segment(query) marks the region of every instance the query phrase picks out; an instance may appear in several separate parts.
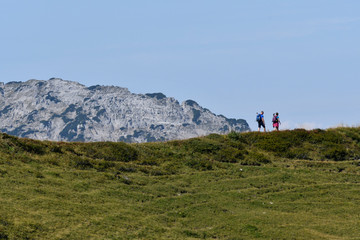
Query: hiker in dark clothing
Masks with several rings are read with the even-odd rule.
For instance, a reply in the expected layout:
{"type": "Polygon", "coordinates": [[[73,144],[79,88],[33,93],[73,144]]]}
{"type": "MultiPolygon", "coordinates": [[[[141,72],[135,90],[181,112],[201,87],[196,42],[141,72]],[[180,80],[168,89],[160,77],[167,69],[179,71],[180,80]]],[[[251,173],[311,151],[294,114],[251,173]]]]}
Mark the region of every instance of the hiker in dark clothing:
{"type": "Polygon", "coordinates": [[[259,113],[257,117],[258,127],[258,128],[259,133],[262,126],[264,128],[264,132],[266,132],[265,122],[264,115],[264,111],[261,111],[260,115],[259,113]]]}

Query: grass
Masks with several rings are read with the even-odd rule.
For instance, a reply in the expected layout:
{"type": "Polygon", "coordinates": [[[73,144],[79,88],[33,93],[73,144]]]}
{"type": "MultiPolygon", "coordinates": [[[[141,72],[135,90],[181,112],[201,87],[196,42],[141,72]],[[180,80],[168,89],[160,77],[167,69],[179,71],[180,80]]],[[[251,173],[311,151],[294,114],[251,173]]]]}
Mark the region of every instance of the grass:
{"type": "Polygon", "coordinates": [[[73,143],[38,141],[13,137],[6,134],[0,134],[0,239],[360,239],[360,128],[337,128],[326,130],[298,130],[267,133],[231,133],[227,135],[210,135],[206,137],[160,143],[134,144],[104,142],[98,143],[73,143]]]}

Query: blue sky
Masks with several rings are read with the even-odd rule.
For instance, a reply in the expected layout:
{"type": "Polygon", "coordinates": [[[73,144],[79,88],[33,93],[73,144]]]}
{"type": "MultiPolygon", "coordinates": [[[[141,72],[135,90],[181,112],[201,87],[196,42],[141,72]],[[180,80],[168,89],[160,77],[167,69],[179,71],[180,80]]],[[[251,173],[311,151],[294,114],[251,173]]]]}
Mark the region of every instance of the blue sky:
{"type": "Polygon", "coordinates": [[[126,87],[134,93],[146,93],[161,92],[180,101],[191,99],[217,114],[222,114],[230,118],[245,118],[252,129],[256,129],[255,115],[257,111],[264,110],[267,123],[270,127],[272,113],[278,111],[284,128],[326,128],[342,124],[352,126],[360,124],[360,0],[315,0],[290,1],[192,0],[173,1],[165,0],[136,0],[132,1],[110,0],[64,0],[60,1],[38,0],[0,0],[0,81],[4,82],[37,79],[45,80],[56,77],[79,82],[88,86],[99,84],[126,87]]]}

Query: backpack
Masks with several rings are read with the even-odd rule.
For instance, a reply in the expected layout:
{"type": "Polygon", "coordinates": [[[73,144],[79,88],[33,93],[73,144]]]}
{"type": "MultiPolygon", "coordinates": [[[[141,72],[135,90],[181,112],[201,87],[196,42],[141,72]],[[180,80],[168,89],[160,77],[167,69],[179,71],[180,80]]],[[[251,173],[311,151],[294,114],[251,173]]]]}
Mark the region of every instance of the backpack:
{"type": "Polygon", "coordinates": [[[263,119],[261,119],[261,114],[258,114],[256,118],[256,121],[259,122],[263,119]]]}
{"type": "Polygon", "coordinates": [[[273,123],[277,123],[278,121],[277,117],[278,116],[274,115],[272,121],[273,123]]]}

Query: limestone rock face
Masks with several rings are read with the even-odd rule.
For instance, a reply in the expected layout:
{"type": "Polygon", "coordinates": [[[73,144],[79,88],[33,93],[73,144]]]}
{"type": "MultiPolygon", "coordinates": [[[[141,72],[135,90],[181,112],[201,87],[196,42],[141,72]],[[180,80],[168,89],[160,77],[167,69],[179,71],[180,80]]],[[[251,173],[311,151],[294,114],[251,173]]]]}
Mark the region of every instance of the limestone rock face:
{"type": "Polygon", "coordinates": [[[250,130],[246,121],[241,119],[229,119],[223,116],[214,114],[190,99],[181,104],[173,98],[166,97],[163,93],[145,94],[134,94],[125,88],[110,86],[95,86],[87,87],[76,82],[68,81],[57,78],[53,78],[46,81],[40,80],[31,80],[24,82],[18,82],[0,83],[0,131],[16,136],[42,140],[67,141],[110,141],[143,142],[162,141],[188,138],[206,135],[213,133],[225,134],[234,131],[240,132],[250,130]]]}

